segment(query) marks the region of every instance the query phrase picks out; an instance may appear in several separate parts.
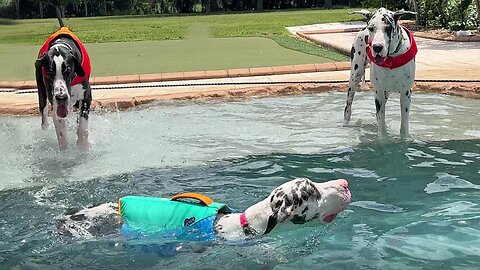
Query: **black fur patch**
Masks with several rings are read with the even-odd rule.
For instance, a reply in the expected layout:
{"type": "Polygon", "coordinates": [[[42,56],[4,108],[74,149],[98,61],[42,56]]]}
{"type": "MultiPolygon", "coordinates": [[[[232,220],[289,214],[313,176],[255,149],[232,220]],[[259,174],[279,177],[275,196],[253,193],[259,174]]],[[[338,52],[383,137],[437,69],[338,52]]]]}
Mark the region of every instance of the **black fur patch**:
{"type": "Polygon", "coordinates": [[[350,56],[351,60],[353,60],[355,52],[355,48],[353,45],[351,49],[350,56]]]}
{"type": "Polygon", "coordinates": [[[376,109],[377,115],[380,110],[381,105],[377,99],[375,99],[375,103],[376,109]]]}
{"type": "Polygon", "coordinates": [[[277,224],[278,223],[277,218],[276,216],[269,216],[266,230],[264,234],[268,234],[269,233],[274,229],[277,224]]]}
{"type": "Polygon", "coordinates": [[[357,70],[358,68],[358,64],[356,64],[355,63],[354,70],[357,70]]]}

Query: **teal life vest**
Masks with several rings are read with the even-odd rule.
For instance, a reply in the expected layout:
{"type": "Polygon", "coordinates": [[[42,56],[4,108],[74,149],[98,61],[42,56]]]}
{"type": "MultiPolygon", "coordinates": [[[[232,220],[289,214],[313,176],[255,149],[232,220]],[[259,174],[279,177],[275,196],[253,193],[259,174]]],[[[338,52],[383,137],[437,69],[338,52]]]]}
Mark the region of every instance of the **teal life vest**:
{"type": "Polygon", "coordinates": [[[190,193],[184,193],[172,197],[171,199],[165,198],[134,196],[127,196],[119,199],[119,214],[122,220],[122,232],[127,235],[132,236],[157,235],[163,236],[170,235],[177,238],[190,238],[203,240],[214,239],[215,235],[214,226],[217,214],[227,214],[233,212],[230,208],[224,204],[216,202],[205,196],[200,194],[190,193]]]}

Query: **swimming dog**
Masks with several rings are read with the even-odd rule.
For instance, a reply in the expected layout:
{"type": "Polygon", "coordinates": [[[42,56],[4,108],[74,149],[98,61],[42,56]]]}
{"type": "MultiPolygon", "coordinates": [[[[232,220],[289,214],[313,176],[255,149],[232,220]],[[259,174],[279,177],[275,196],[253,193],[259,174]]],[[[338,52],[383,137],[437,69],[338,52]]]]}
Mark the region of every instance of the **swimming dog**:
{"type": "MultiPolygon", "coordinates": [[[[234,241],[258,237],[270,233],[277,225],[289,221],[295,224],[302,224],[312,221],[320,221],[324,223],[330,223],[335,220],[338,214],[347,208],[351,199],[351,193],[349,189],[347,180],[341,179],[320,183],[316,183],[306,178],[298,178],[283,184],[276,188],[263,200],[247,208],[244,212],[234,213],[220,204],[211,220],[204,219],[205,223],[199,227],[200,220],[187,216],[176,217],[181,221],[182,231],[195,227],[194,231],[206,234],[211,231],[212,237],[202,237],[196,239],[216,239],[228,241],[234,241]]],[[[130,222],[130,229],[135,226],[152,229],[153,224],[139,224],[138,211],[148,212],[148,218],[155,223],[169,213],[181,215],[187,211],[177,207],[172,211],[164,210],[155,212],[150,207],[148,211],[138,210],[143,205],[135,204],[129,205],[120,199],[118,203],[107,203],[68,214],[57,220],[60,234],[76,237],[90,238],[116,228],[121,228],[130,222]],[[125,213],[129,207],[138,212],[129,217],[125,213]],[[130,219],[138,218],[134,222],[130,219]]],[[[182,233],[169,234],[179,238],[182,233]]],[[[206,212],[205,207],[201,212],[206,212]]]]}

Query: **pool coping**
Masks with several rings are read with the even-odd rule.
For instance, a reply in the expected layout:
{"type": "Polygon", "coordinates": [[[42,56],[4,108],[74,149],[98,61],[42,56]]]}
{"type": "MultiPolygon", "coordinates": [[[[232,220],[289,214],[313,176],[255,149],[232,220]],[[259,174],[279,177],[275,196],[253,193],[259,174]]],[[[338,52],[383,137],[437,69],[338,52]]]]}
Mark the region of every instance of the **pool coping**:
{"type": "MultiPolygon", "coordinates": [[[[348,87],[348,83],[299,84],[267,85],[240,88],[222,89],[208,89],[201,91],[166,92],[161,94],[155,94],[137,95],[96,99],[93,100],[91,110],[98,112],[111,112],[128,110],[149,104],[156,104],[162,102],[198,100],[221,99],[225,101],[234,101],[253,97],[282,96],[305,94],[312,94],[332,91],[345,92],[348,87]]],[[[432,93],[456,96],[467,98],[480,99],[480,89],[477,83],[454,83],[444,82],[440,83],[422,82],[415,82],[414,87],[414,92],[432,93]]],[[[0,106],[0,115],[23,116],[38,115],[38,104],[34,103],[18,103],[8,106],[0,106]]],[[[372,91],[371,83],[367,83],[368,91],[372,91]]],[[[37,95],[33,93],[29,95],[37,95]]]]}
{"type": "MultiPolygon", "coordinates": [[[[345,70],[350,70],[350,62],[327,62],[323,63],[319,63],[279,66],[265,67],[242,68],[221,70],[209,70],[165,73],[139,74],[111,76],[93,77],[90,78],[90,83],[92,86],[97,85],[125,84],[136,83],[162,82],[209,79],[233,78],[240,77],[261,76],[306,73],[313,72],[340,71],[345,70]]],[[[32,80],[26,81],[0,81],[0,88],[6,88],[15,90],[32,89],[36,89],[36,81],[32,80]]]]}

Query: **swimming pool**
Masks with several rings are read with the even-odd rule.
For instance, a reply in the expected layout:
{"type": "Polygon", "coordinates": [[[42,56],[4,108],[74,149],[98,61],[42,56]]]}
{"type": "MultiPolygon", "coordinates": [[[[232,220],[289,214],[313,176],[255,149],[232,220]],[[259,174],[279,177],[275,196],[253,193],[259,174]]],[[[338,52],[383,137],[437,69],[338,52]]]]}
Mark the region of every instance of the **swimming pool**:
{"type": "MultiPolygon", "coordinates": [[[[41,132],[39,117],[0,117],[0,214],[0,269],[17,267],[31,269],[84,268],[211,269],[216,268],[239,269],[413,269],[478,268],[480,264],[480,113],[480,101],[439,95],[415,94],[411,106],[410,131],[414,140],[406,142],[398,139],[400,121],[398,97],[393,95],[387,106],[387,124],[390,130],[388,138],[380,142],[376,137],[375,111],[372,93],[358,93],[354,105],[351,126],[342,127],[344,93],[331,92],[312,95],[252,99],[225,103],[217,101],[161,103],[138,110],[115,113],[93,113],[91,119],[92,151],[80,154],[73,146],[65,153],[58,153],[54,131],[41,132]],[[68,209],[117,200],[118,196],[131,195],[169,196],[177,192],[190,191],[203,193],[237,208],[243,209],[263,198],[275,187],[294,177],[308,177],[315,181],[339,178],[348,178],[353,195],[351,206],[330,225],[286,225],[260,240],[245,246],[205,245],[198,243],[157,243],[172,248],[172,254],[148,250],[143,246],[126,245],[119,235],[110,235],[97,239],[80,240],[58,236],[54,220],[68,209]]],[[[74,143],[74,130],[70,130],[70,143],[74,143]]]]}

